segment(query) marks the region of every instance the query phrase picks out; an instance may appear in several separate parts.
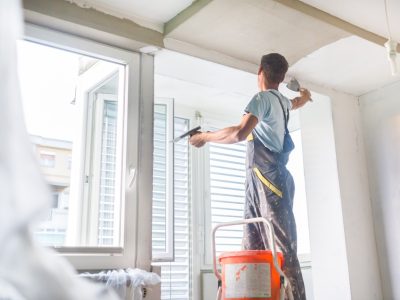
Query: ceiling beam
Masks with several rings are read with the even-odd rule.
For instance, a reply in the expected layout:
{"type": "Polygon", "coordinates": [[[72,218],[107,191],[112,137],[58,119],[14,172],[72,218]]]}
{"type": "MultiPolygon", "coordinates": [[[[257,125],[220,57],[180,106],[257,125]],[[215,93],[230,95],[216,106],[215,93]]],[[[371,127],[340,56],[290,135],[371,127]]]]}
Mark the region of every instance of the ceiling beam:
{"type": "MultiPolygon", "coordinates": [[[[76,34],[76,26],[94,29],[100,32],[122,37],[128,39],[137,41],[144,45],[153,45],[159,47],[163,47],[163,35],[159,32],[139,25],[130,20],[119,18],[96,10],[92,8],[84,8],[64,0],[23,0],[23,6],[25,10],[25,20],[38,25],[47,26],[56,30],[58,25],[54,20],[62,20],[74,25],[75,29],[71,32],[76,34]],[[47,22],[43,16],[54,19],[47,22]]],[[[59,30],[64,31],[63,27],[59,30]]],[[[78,34],[84,34],[82,31],[78,34]]]]}
{"type": "Polygon", "coordinates": [[[194,2],[188,7],[182,11],[164,25],[164,36],[168,35],[170,33],[175,29],[182,24],[187,20],[197,13],[211,2],[214,0],[198,0],[194,2]]]}
{"type": "MultiPolygon", "coordinates": [[[[334,16],[314,7],[303,2],[298,0],[273,0],[279,3],[286,6],[317,19],[341,29],[349,33],[360,37],[364,39],[377,44],[383,47],[388,38],[379,35],[364,29],[355,25],[344,20],[334,16]]],[[[400,46],[399,44],[396,51],[400,52],[400,46]]]]}

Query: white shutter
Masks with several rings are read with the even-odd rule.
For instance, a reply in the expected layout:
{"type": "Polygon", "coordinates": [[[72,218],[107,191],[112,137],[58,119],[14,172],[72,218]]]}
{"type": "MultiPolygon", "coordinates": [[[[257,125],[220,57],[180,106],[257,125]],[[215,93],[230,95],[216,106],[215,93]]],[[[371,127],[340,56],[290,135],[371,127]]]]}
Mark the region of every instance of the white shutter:
{"type": "Polygon", "coordinates": [[[167,142],[167,109],[166,105],[160,105],[154,105],[154,139],[153,162],[153,191],[152,232],[152,246],[153,256],[158,253],[166,252],[166,236],[167,232],[166,223],[166,213],[167,185],[166,180],[167,158],[167,148],[166,150],[167,142]]]}
{"type": "Polygon", "coordinates": [[[98,228],[98,245],[114,245],[114,230],[115,216],[116,212],[114,211],[115,193],[116,146],[117,126],[117,102],[113,101],[105,100],[103,105],[102,128],[101,159],[100,164],[100,180],[99,203],[98,228]]]}
{"type": "Polygon", "coordinates": [[[153,261],[172,261],[174,258],[174,247],[173,243],[174,239],[173,221],[174,210],[173,212],[174,198],[174,159],[173,155],[174,145],[170,142],[173,138],[173,99],[157,99],[157,103],[154,106],[154,138],[153,161],[153,200],[152,239],[152,253],[153,261]]]}
{"type": "MultiPolygon", "coordinates": [[[[209,146],[209,156],[211,212],[211,217],[212,227],[220,223],[243,219],[245,194],[245,166],[246,144],[243,142],[231,145],[217,144],[211,143],[209,146]]],[[[216,247],[217,255],[225,251],[236,251],[241,249],[242,238],[243,234],[243,226],[239,225],[221,229],[218,230],[216,236],[216,247]]]]}
{"type": "MultiPolygon", "coordinates": [[[[174,145],[174,168],[173,172],[174,202],[174,262],[160,262],[156,264],[161,266],[161,299],[186,300],[191,298],[190,285],[191,276],[190,253],[190,207],[189,176],[190,172],[189,167],[189,150],[187,140],[182,140],[174,145]]],[[[155,104],[154,129],[155,127],[153,190],[153,252],[163,250],[166,244],[165,240],[166,234],[165,230],[166,226],[165,222],[166,210],[165,198],[166,182],[165,176],[167,163],[166,152],[165,148],[169,142],[165,137],[167,132],[166,112],[161,105],[155,104]]],[[[174,119],[174,136],[178,136],[189,129],[189,120],[176,117],[174,119]]]]}

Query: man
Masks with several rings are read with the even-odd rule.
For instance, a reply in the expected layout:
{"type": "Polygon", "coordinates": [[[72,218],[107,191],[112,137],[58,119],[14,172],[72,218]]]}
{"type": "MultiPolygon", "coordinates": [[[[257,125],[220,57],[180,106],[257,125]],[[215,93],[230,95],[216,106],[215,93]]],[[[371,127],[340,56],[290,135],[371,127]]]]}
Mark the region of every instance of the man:
{"type": "MultiPolygon", "coordinates": [[[[248,139],[246,166],[246,187],[245,218],[264,217],[271,221],[274,227],[278,248],[283,252],[284,258],[283,270],[291,285],[294,299],[299,300],[306,299],[303,280],[297,254],[297,239],[296,226],[293,213],[294,181],[286,166],[290,152],[294,147],[287,129],[287,125],[290,109],[298,109],[311,99],[311,93],[306,89],[300,89],[300,96],[290,100],[283,96],[278,90],[279,84],[283,81],[288,68],[288,64],[285,58],[277,53],[271,53],[262,57],[258,73],[258,84],[260,92],[256,94],[246,107],[244,115],[239,125],[229,127],[213,132],[198,132],[191,136],[190,143],[196,147],[201,147],[208,142],[231,144],[248,139]]],[[[243,248],[251,250],[260,250],[269,249],[269,244],[266,238],[264,224],[246,224],[243,241],[243,248]]]]}

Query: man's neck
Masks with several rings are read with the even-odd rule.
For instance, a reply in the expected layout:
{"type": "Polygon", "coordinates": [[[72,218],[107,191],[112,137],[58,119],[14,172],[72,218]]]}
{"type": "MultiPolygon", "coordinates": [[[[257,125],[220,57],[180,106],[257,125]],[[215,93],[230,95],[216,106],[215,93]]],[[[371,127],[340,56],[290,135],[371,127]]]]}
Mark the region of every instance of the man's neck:
{"type": "Polygon", "coordinates": [[[265,91],[271,89],[273,89],[278,90],[279,86],[279,84],[273,84],[265,82],[264,81],[263,87],[262,85],[261,91],[265,91]]]}

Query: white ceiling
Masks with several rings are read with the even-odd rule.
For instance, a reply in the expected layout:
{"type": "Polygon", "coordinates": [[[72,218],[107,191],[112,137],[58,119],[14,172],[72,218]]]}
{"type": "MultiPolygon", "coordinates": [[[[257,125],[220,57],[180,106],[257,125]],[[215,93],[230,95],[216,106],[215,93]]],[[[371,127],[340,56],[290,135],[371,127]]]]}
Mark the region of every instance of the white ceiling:
{"type": "MultiPolygon", "coordinates": [[[[255,73],[261,55],[272,51],[284,54],[288,59],[291,65],[289,73],[296,76],[301,81],[306,81],[356,95],[360,95],[400,79],[390,75],[390,68],[383,47],[350,35],[340,29],[272,0],[214,0],[174,28],[165,37],[164,42],[166,48],[239,68],[255,73]]],[[[180,12],[192,4],[193,0],[116,0],[112,1],[102,0],[68,0],[85,7],[91,7],[116,16],[130,19],[143,26],[162,31],[165,23],[172,19],[180,12]]],[[[303,2],[383,37],[388,37],[383,0],[303,0],[303,2]]],[[[389,20],[393,37],[400,41],[400,0],[388,0],[389,20]]],[[[216,79],[212,72],[203,75],[216,79]]],[[[193,73],[190,77],[195,81],[197,75],[193,73]]]]}
{"type": "Polygon", "coordinates": [[[400,75],[396,76],[391,76],[390,66],[387,58],[385,49],[381,46],[375,44],[355,36],[351,36],[328,45],[303,58],[295,64],[289,70],[289,74],[294,76],[302,81],[309,82],[358,96],[374,90],[391,83],[400,80],[400,75]]]}
{"type": "Polygon", "coordinates": [[[333,26],[271,0],[214,0],[201,10],[172,31],[168,33],[166,37],[186,42],[207,49],[228,55],[247,62],[258,64],[262,55],[271,52],[280,52],[287,58],[290,64],[325,45],[349,35],[349,34],[333,26]]]}
{"type": "MultiPolygon", "coordinates": [[[[328,13],[355,25],[379,35],[388,38],[388,32],[386,23],[385,6],[384,7],[385,0],[336,0],[332,1],[320,0],[303,0],[301,1],[328,13]]],[[[395,40],[400,41],[400,0],[386,0],[387,4],[389,20],[389,25],[391,29],[392,35],[395,40]]]]}
{"type": "Polygon", "coordinates": [[[119,17],[131,20],[142,26],[162,32],[164,24],[175,16],[187,7],[191,5],[194,0],[118,0],[66,0],[75,3],[82,7],[93,8],[99,11],[119,17]]]}

